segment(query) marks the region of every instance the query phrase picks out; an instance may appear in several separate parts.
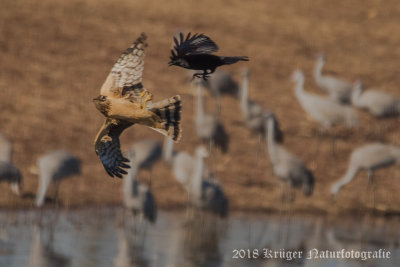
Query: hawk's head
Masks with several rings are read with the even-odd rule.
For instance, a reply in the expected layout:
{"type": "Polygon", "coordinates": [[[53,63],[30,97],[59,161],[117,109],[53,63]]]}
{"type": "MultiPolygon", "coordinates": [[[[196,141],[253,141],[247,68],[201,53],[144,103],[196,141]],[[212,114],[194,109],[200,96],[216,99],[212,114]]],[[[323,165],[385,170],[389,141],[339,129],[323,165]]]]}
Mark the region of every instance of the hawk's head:
{"type": "Polygon", "coordinates": [[[107,98],[107,96],[101,95],[99,95],[99,96],[93,99],[93,101],[96,107],[103,115],[107,116],[108,112],[110,108],[110,102],[107,98]]]}

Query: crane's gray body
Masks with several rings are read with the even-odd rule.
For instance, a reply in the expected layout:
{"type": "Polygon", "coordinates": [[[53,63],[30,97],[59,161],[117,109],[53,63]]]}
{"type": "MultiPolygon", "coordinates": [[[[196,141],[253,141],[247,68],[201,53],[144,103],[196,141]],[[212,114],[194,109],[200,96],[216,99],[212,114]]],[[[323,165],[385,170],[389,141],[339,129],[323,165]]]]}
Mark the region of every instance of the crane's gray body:
{"type": "Polygon", "coordinates": [[[227,152],[229,143],[229,137],[222,123],[214,115],[206,113],[204,106],[202,92],[202,87],[199,82],[197,85],[197,109],[195,123],[197,136],[205,142],[211,143],[211,146],[215,145],[220,148],[222,152],[227,152]]]}
{"type": "Polygon", "coordinates": [[[323,90],[329,94],[330,99],[338,103],[350,103],[351,94],[352,88],[352,84],[346,80],[342,79],[329,75],[322,75],[322,69],[324,65],[325,61],[323,56],[318,56],[316,64],[314,74],[315,81],[318,86],[323,90]]]}
{"type": "Polygon", "coordinates": [[[377,117],[395,116],[400,115],[400,100],[389,94],[381,91],[371,89],[364,91],[362,84],[359,80],[354,86],[352,96],[352,105],[366,110],[374,116],[377,117]]]}
{"type": "Polygon", "coordinates": [[[356,127],[359,125],[359,121],[358,116],[355,110],[351,107],[342,105],[327,98],[317,95],[309,93],[304,91],[304,74],[298,70],[293,73],[293,80],[296,82],[295,91],[296,96],[300,104],[306,113],[313,119],[318,122],[321,126],[325,128],[329,128],[333,126],[338,124],[342,124],[348,127],[356,127]]]}
{"type": "Polygon", "coordinates": [[[57,182],[57,188],[60,181],[75,175],[79,175],[81,172],[81,162],[79,158],[72,154],[68,152],[61,150],[57,150],[48,153],[43,156],[39,158],[38,162],[39,172],[39,185],[35,203],[38,207],[42,206],[44,201],[46,192],[51,182],[57,182]]]}
{"type": "Polygon", "coordinates": [[[287,182],[293,187],[302,187],[304,195],[308,196],[312,194],[314,185],[314,178],[312,173],[305,165],[301,159],[294,155],[290,153],[281,145],[275,140],[274,132],[274,128],[277,127],[277,120],[273,113],[272,113],[267,116],[268,122],[266,132],[267,130],[267,138],[268,154],[273,167],[273,171],[276,176],[283,182],[287,182]]]}

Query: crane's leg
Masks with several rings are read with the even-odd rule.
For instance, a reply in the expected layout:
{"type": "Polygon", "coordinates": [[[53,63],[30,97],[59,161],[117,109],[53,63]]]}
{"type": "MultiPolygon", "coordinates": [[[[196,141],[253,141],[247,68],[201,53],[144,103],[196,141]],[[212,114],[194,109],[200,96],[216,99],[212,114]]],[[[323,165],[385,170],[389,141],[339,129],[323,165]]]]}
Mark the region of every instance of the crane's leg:
{"type": "Polygon", "coordinates": [[[336,137],[335,132],[332,132],[331,135],[331,151],[332,155],[335,159],[336,156],[335,149],[335,141],[336,137]]]}
{"type": "Polygon", "coordinates": [[[151,166],[150,170],[149,179],[149,189],[152,189],[152,178],[153,170],[151,166]]]}
{"type": "Polygon", "coordinates": [[[373,176],[374,174],[373,170],[368,170],[368,187],[371,187],[372,189],[372,199],[373,209],[375,209],[375,185],[373,180],[373,176]]]}
{"type": "Polygon", "coordinates": [[[217,89],[216,96],[217,113],[217,115],[218,119],[221,115],[221,92],[220,94],[219,89],[217,89]]]}
{"type": "Polygon", "coordinates": [[[54,199],[56,208],[58,208],[59,203],[58,199],[59,189],[60,181],[56,181],[58,180],[54,181],[55,190],[54,199]]]}
{"type": "Polygon", "coordinates": [[[321,127],[318,131],[317,136],[317,145],[316,150],[314,156],[315,159],[318,156],[320,148],[322,141],[323,130],[321,127]]]}

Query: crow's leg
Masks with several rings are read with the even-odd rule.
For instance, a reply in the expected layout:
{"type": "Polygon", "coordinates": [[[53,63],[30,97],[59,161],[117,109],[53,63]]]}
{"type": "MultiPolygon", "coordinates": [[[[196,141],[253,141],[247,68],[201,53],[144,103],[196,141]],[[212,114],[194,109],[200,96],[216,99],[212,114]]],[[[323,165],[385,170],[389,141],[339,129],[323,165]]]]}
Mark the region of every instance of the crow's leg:
{"type": "Polygon", "coordinates": [[[204,74],[202,73],[194,73],[192,77],[192,80],[191,81],[195,80],[193,79],[195,78],[199,78],[204,74]]]}
{"type": "Polygon", "coordinates": [[[203,71],[203,75],[202,75],[204,80],[207,81],[208,77],[209,79],[209,74],[212,74],[215,70],[216,69],[211,69],[208,71],[209,70],[205,70],[203,71]]]}

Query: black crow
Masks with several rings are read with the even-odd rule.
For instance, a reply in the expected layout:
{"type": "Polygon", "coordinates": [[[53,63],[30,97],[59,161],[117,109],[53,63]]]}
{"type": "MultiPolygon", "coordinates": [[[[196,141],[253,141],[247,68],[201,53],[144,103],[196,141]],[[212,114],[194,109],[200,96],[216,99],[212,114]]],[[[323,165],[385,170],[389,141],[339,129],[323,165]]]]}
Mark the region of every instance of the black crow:
{"type": "Polygon", "coordinates": [[[184,39],[184,35],[181,32],[179,42],[175,36],[174,39],[175,45],[173,50],[171,50],[171,55],[169,65],[174,65],[193,70],[203,70],[203,73],[197,73],[193,74],[193,78],[202,76],[204,80],[207,80],[209,74],[213,73],[218,66],[227,65],[235,63],[239,61],[247,61],[249,60],[247,56],[228,57],[213,55],[211,53],[218,51],[218,46],[208,37],[202,34],[196,34],[192,36],[190,32],[184,39]]]}

